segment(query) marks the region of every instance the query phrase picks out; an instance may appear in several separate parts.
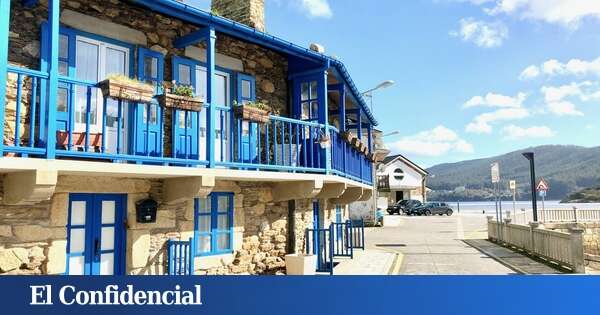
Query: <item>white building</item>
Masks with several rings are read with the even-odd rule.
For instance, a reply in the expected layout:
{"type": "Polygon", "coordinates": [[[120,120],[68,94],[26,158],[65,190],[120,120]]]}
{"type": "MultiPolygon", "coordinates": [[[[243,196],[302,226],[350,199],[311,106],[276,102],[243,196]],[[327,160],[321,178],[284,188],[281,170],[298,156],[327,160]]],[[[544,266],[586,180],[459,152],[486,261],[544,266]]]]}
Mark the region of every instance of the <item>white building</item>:
{"type": "Polygon", "coordinates": [[[386,158],[377,168],[377,175],[379,196],[377,202],[378,208],[386,209],[388,205],[401,200],[418,200],[424,202],[427,198],[427,193],[426,182],[428,175],[427,171],[405,157],[401,155],[394,155],[386,158]]]}

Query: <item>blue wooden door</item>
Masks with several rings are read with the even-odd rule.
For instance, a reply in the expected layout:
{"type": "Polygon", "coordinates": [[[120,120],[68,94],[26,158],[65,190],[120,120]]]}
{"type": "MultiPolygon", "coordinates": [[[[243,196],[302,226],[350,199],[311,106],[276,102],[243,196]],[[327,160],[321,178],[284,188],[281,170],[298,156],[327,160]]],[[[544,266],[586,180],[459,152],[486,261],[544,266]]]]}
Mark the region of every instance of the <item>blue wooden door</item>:
{"type": "MultiPolygon", "coordinates": [[[[199,133],[198,129],[199,113],[194,111],[190,111],[173,109],[172,112],[173,116],[172,120],[173,138],[173,156],[177,158],[190,159],[199,159],[199,133]]],[[[173,79],[178,84],[196,87],[196,70],[197,62],[191,60],[178,57],[173,57],[173,79]]]]}
{"type": "MultiPolygon", "coordinates": [[[[292,111],[295,119],[313,122],[319,122],[322,108],[319,107],[323,100],[320,91],[324,90],[322,82],[317,75],[298,77],[293,81],[294,94],[292,111]]],[[[318,142],[320,136],[321,130],[315,127],[304,127],[304,132],[302,132],[301,137],[303,140],[303,144],[300,156],[301,165],[305,167],[318,168],[324,165],[323,160],[325,155],[318,142]]]]}
{"type": "Polygon", "coordinates": [[[124,246],[126,242],[124,224],[126,217],[124,207],[126,203],[126,196],[115,194],[70,194],[69,203],[67,229],[67,267],[66,274],[71,275],[121,275],[125,273],[125,253],[124,246]]]}
{"type": "MultiPolygon", "coordinates": [[[[131,106],[134,130],[131,141],[135,155],[162,156],[163,146],[163,110],[156,101],[150,104],[138,104],[131,106]]],[[[160,93],[162,89],[162,84],[164,77],[164,56],[160,53],[143,48],[138,48],[138,79],[156,86],[156,94],[160,93]]]]}
{"type": "MultiPolygon", "coordinates": [[[[238,128],[241,128],[240,153],[241,162],[246,163],[258,163],[258,150],[257,146],[258,132],[258,128],[257,123],[242,121],[240,126],[238,123],[238,128]]],[[[256,82],[254,77],[246,74],[237,74],[237,104],[244,104],[256,101],[256,82]]]]}

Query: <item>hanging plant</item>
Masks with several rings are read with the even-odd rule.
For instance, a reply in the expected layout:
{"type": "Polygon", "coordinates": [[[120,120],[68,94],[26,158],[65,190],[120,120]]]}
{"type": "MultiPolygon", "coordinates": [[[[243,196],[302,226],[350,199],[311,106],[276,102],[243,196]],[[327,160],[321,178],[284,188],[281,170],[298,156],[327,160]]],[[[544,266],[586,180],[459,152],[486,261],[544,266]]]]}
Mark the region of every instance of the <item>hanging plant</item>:
{"type": "Polygon", "coordinates": [[[110,98],[139,103],[148,103],[152,102],[155,92],[154,86],[138,80],[133,79],[121,74],[108,75],[108,78],[98,83],[98,86],[101,90],[105,98],[110,98]]]}
{"type": "Polygon", "coordinates": [[[241,105],[234,102],[236,116],[241,119],[246,121],[264,124],[270,122],[270,116],[272,109],[265,103],[258,101],[253,102],[249,102],[241,104],[241,105]]]}
{"type": "Polygon", "coordinates": [[[170,85],[166,84],[164,86],[164,93],[156,97],[158,101],[163,107],[184,110],[200,112],[202,109],[203,102],[200,98],[196,97],[194,91],[193,87],[188,85],[178,84],[174,81],[170,85]]]}

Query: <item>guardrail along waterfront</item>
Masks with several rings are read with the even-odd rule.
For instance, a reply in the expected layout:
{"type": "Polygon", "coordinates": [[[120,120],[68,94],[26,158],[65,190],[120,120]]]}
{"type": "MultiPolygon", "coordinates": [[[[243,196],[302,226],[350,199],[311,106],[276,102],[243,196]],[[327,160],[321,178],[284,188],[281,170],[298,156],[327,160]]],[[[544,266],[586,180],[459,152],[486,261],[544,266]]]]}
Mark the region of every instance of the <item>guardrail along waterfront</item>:
{"type": "MultiPolygon", "coordinates": [[[[538,210],[538,218],[540,222],[600,222],[600,209],[583,209],[574,208],[570,209],[558,209],[538,210]]],[[[522,224],[528,224],[529,222],[533,222],[533,214],[532,210],[519,210],[515,213],[507,212],[505,218],[511,218],[513,223],[522,224]]]]}
{"type": "Polygon", "coordinates": [[[511,219],[507,219],[505,223],[500,224],[488,216],[488,238],[493,241],[511,246],[524,251],[531,255],[536,256],[570,269],[575,273],[585,273],[585,260],[583,244],[583,235],[584,229],[576,227],[570,228],[565,232],[544,229],[540,223],[530,223],[529,225],[511,224],[511,219]]]}

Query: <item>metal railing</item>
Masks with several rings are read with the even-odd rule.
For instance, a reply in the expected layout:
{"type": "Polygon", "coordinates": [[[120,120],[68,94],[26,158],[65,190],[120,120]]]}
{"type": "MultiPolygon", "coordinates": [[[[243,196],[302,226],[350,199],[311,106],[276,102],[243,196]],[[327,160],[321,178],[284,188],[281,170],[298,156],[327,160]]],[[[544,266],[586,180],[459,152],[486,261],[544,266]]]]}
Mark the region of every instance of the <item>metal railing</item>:
{"type": "MultiPolygon", "coordinates": [[[[538,210],[538,217],[541,222],[600,222],[600,209],[583,209],[574,208],[570,209],[554,209],[538,210]]],[[[514,214],[508,213],[507,217],[513,219],[513,223],[526,224],[533,221],[533,212],[529,210],[527,211],[518,211],[514,214]]]]}
{"type": "Polygon", "coordinates": [[[317,261],[317,272],[327,272],[333,275],[334,262],[333,264],[334,242],[333,238],[334,234],[332,224],[328,229],[306,229],[305,238],[305,242],[306,254],[311,255],[316,255],[317,261]]]}
{"type": "Polygon", "coordinates": [[[189,241],[184,241],[168,240],[167,245],[167,251],[168,275],[194,275],[194,263],[193,242],[193,238],[190,238],[189,241]]]}

